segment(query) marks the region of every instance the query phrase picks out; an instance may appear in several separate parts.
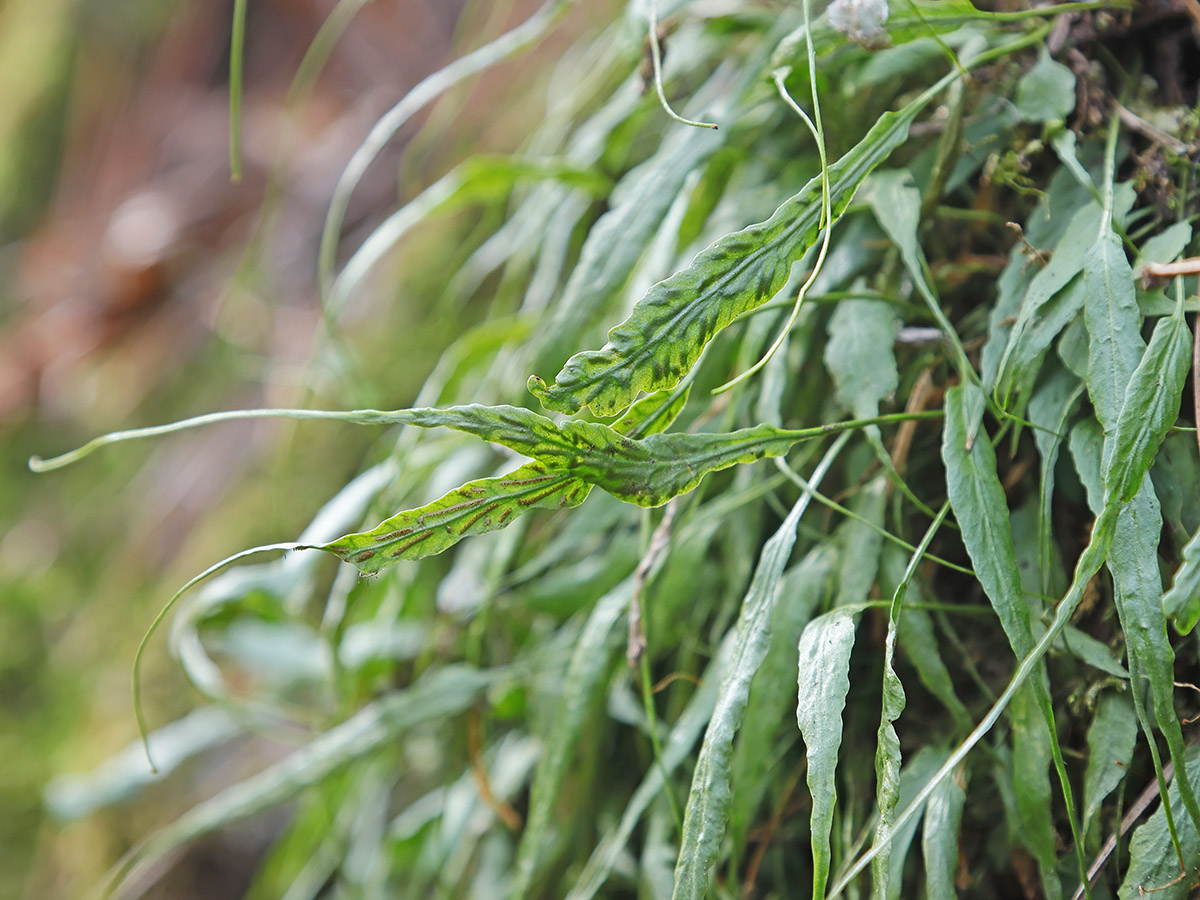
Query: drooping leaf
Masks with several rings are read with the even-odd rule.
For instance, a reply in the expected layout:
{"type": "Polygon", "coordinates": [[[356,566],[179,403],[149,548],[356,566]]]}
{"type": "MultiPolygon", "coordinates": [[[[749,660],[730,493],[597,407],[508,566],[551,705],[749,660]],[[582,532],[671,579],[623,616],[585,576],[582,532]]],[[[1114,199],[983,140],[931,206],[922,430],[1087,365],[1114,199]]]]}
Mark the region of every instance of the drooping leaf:
{"type": "Polygon", "coordinates": [[[847,608],[838,608],[810,622],[802,634],[799,647],[799,663],[797,721],[806,746],[808,787],[812,797],[811,836],[813,867],[812,897],[817,900],[823,899],[830,872],[830,837],[837,794],[835,776],[842,736],[842,713],[850,685],[848,672],[855,631],[855,618],[847,608]]]}
{"type": "Polygon", "coordinates": [[[754,822],[754,818],[775,777],[773,756],[765,750],[773,745],[781,728],[790,718],[788,709],[792,694],[792,673],[796,671],[799,635],[825,596],[838,556],[830,545],[818,545],[797,564],[784,573],[780,588],[782,600],[775,605],[771,646],[761,665],[750,692],[743,724],[738,736],[731,765],[733,790],[729,827],[732,847],[742,847],[754,822]]]}
{"type": "Polygon", "coordinates": [[[1025,657],[1034,646],[1028,608],[1023,595],[1009,521],[1007,502],[997,474],[995,453],[982,424],[984,397],[977,386],[957,385],[946,392],[946,416],[943,435],[942,454],[946,466],[948,495],[976,574],[995,610],[1011,646],[1018,659],[1025,657]]]}
{"type": "MultiPolygon", "coordinates": [[[[791,267],[817,240],[821,211],[821,178],[814,178],[802,191],[784,203],[768,220],[726,236],[697,256],[690,266],[651,288],[627,320],[610,331],[608,343],[601,350],[583,352],[571,358],[549,385],[536,375],[529,379],[529,388],[547,408],[572,414],[587,405],[596,415],[612,416],[630,404],[639,390],[651,391],[673,386],[695,364],[708,341],[742,313],[770,299],[786,281],[791,267]]],[[[841,216],[864,178],[903,141],[913,119],[927,101],[923,96],[898,112],[884,114],[858,145],[830,168],[829,183],[834,220],[841,216]]]]}
{"type": "Polygon", "coordinates": [[[892,595],[885,640],[880,724],[877,730],[875,761],[877,822],[875,828],[875,840],[880,852],[872,862],[872,896],[877,900],[887,900],[890,888],[891,832],[901,791],[901,747],[894,723],[904,711],[907,702],[903,686],[893,666],[898,622],[901,616],[909,585],[929,545],[949,511],[949,505],[944,505],[911,558],[892,595]]]}

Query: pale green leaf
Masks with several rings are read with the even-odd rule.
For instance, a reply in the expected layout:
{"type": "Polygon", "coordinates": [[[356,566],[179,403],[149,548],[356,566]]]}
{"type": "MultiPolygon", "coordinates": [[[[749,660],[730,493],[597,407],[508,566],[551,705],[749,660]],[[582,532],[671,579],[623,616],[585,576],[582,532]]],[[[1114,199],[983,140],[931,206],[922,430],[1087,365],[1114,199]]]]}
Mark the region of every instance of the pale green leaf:
{"type": "Polygon", "coordinates": [[[797,722],[806,746],[808,787],[812,798],[811,835],[813,874],[812,897],[817,900],[823,899],[830,872],[830,837],[837,795],[835,777],[842,736],[842,714],[849,689],[849,662],[855,634],[854,614],[844,608],[838,608],[810,622],[800,637],[797,722]]]}
{"type": "Polygon", "coordinates": [[[1018,82],[1015,104],[1020,112],[1026,119],[1037,122],[1063,121],[1075,109],[1075,77],[1070,68],[1052,59],[1044,47],[1038,61],[1018,82]]]}
{"type": "Polygon", "coordinates": [[[877,415],[880,402],[893,394],[900,382],[892,345],[900,324],[891,306],[881,301],[850,299],[838,304],[828,326],[829,338],[825,345],[824,356],[826,366],[832,375],[843,403],[858,418],[877,415]]]}

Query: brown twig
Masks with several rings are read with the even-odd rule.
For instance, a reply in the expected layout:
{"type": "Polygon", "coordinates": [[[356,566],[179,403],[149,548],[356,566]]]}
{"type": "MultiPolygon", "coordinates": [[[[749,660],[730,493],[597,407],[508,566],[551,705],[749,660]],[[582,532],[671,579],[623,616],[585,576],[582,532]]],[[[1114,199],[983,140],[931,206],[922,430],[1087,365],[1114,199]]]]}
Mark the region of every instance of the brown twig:
{"type": "Polygon", "coordinates": [[[482,800],[509,829],[515,832],[522,828],[522,817],[511,805],[497,797],[491,789],[488,774],[482,758],[480,731],[480,716],[477,710],[472,709],[467,712],[467,735],[468,751],[473,775],[482,800]]]}

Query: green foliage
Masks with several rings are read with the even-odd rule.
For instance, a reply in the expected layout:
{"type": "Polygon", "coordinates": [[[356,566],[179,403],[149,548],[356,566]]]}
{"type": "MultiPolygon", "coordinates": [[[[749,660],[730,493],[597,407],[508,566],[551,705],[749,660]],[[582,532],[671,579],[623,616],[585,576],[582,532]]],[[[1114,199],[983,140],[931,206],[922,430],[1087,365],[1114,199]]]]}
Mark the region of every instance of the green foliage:
{"type": "MultiPolygon", "coordinates": [[[[894,6],[879,47],[855,44],[804,8],[673,4],[663,89],[690,116],[718,121],[720,130],[690,129],[666,117],[634,71],[647,22],[640,16],[585,37],[566,55],[590,71],[552,80],[552,116],[518,153],[464,163],[396,213],[333,273],[347,195],[388,135],[436,94],[531,42],[564,8],[549,2],[524,26],[432,76],[382,120],[343,177],[322,248],[325,312],[333,326],[384,259],[436,217],[482,208],[503,224],[466,247],[439,303],[485,308],[485,322],[448,349],[410,409],[233,411],[108,436],[34,467],[54,470],[111,443],[256,416],[387,426],[374,469],[346,487],[278,564],[230,570],[189,597],[171,631],[172,645],[202,695],[256,729],[277,729],[282,715],[317,726],[300,749],[214,796],[135,848],[119,879],[137,884],[185,842],[297,797],[301,801],[256,885],[257,896],[317,897],[329,886],[353,896],[662,897],[866,894],[878,898],[1018,895],[1012,859],[1031,860],[1045,898],[1071,896],[1151,769],[1164,802],[1100,875],[1099,897],[1167,884],[1182,897],[1200,871],[1200,821],[1175,672],[1197,662],[1195,645],[1177,640],[1200,620],[1200,520],[1179,497],[1200,482],[1184,399],[1195,276],[1149,287],[1135,276],[1197,248],[1190,229],[1123,183],[1138,136],[1074,121],[1078,77],[1047,41],[1061,12],[1089,16],[1092,3],[988,13],[961,1],[894,6]],[[259,635],[247,655],[286,656],[285,631],[320,663],[239,693],[225,670],[242,634],[259,635]],[[1025,155],[1031,197],[980,176],[1025,155]],[[602,349],[583,348],[613,322],[602,349]],[[529,410],[525,386],[550,414],[529,410]]],[[[148,739],[184,759],[178,729],[148,739]]],[[[1181,175],[1178,209],[1195,210],[1194,185],[1181,175]]]]}

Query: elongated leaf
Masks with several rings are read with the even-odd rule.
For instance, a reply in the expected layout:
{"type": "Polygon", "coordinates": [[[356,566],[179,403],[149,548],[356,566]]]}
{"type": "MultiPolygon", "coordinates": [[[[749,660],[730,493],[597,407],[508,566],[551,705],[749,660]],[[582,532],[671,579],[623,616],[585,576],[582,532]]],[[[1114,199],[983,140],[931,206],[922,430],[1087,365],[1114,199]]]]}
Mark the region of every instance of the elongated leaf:
{"type": "MultiPolygon", "coordinates": [[[[610,331],[608,343],[600,350],[581,353],[571,358],[550,385],[534,374],[529,381],[529,388],[547,408],[572,414],[587,405],[596,415],[612,416],[630,404],[639,390],[651,391],[673,386],[694,365],[709,340],[742,313],[769,300],[786,281],[791,265],[813,245],[819,233],[821,202],[821,178],[814,178],[803,190],[780,206],[768,220],[724,237],[697,256],[689,267],[653,287],[639,302],[628,319],[610,331]]],[[[829,178],[834,220],[844,212],[861,182],[907,137],[908,127],[927,100],[925,95],[898,112],[884,114],[858,145],[830,168],[829,178]]]]}
{"type": "Polygon", "coordinates": [[[1009,521],[1007,501],[997,475],[995,453],[982,425],[984,398],[979,387],[968,384],[955,386],[946,392],[946,416],[943,436],[942,455],[946,466],[948,495],[976,574],[994,608],[1016,657],[1024,658],[1032,648],[1033,641],[1028,608],[1023,596],[1009,521]]]}
{"type": "MultiPolygon", "coordinates": [[[[995,454],[981,421],[984,398],[981,389],[969,383],[952,388],[946,394],[946,421],[943,439],[943,458],[946,465],[948,495],[962,532],[963,541],[977,575],[996,612],[1017,659],[1027,658],[1034,645],[1029,610],[1023,595],[1005,497],[997,475],[995,454]]],[[[1031,683],[1016,693],[1011,709],[1014,725],[1014,753],[1021,772],[1017,800],[1031,852],[1035,855],[1047,897],[1057,897],[1062,891],[1057,875],[1046,769],[1053,752],[1053,718],[1043,668],[1035,668],[1031,683]],[[1045,723],[1036,721],[1039,706],[1045,723]]]]}
{"type": "MultiPolygon", "coordinates": [[[[1132,273],[1118,237],[1109,229],[1105,229],[1098,241],[1085,257],[1084,272],[1086,295],[1084,311],[1089,340],[1088,389],[1096,414],[1107,435],[1116,425],[1130,377],[1141,359],[1144,343],[1140,335],[1141,317],[1135,299],[1132,273]]],[[[1105,469],[1113,447],[1105,446],[1105,469]]],[[[1142,476],[1138,473],[1132,483],[1140,486],[1142,476]]]]}
{"type": "MultiPolygon", "coordinates": [[[[1131,501],[1122,505],[1117,519],[1114,543],[1109,556],[1109,566],[1113,576],[1115,605],[1126,638],[1131,674],[1136,685],[1142,676],[1149,681],[1154,710],[1154,722],[1165,738],[1172,760],[1177,768],[1176,778],[1181,796],[1195,827],[1200,828],[1200,809],[1189,778],[1179,770],[1184,758],[1184,742],[1180,723],[1174,708],[1175,655],[1169,640],[1162,604],[1162,586],[1157,553],[1162,527],[1160,508],[1149,477],[1145,475],[1142,488],[1131,501]]],[[[1149,716],[1140,715],[1148,740],[1152,740],[1149,716]]],[[[1110,494],[1110,503],[1118,501],[1110,494]]]]}
{"type": "Polygon", "coordinates": [[[629,578],[599,601],[593,609],[577,642],[563,680],[563,690],[544,754],[537,767],[531,790],[528,818],[517,853],[510,896],[515,899],[526,895],[539,869],[540,857],[551,824],[553,807],[577,745],[588,713],[603,693],[606,679],[617,653],[615,626],[628,607],[634,582],[629,578]]]}
{"type": "Polygon", "coordinates": [[[1153,462],[1169,430],[1177,420],[1183,388],[1190,365],[1190,334],[1181,311],[1158,322],[1149,345],[1129,380],[1115,428],[1111,458],[1122,460],[1123,466],[1113,466],[1106,477],[1105,488],[1124,501],[1130,501],[1143,485],[1145,473],[1153,462]]]}
{"type": "Polygon", "coordinates": [[[881,528],[883,522],[887,491],[886,476],[879,475],[864,487],[854,499],[852,510],[860,518],[850,518],[839,527],[837,537],[840,553],[838,576],[838,589],[834,605],[841,606],[865,603],[876,579],[883,540],[881,528]]]}
{"type": "Polygon", "coordinates": [[[872,864],[872,896],[877,900],[886,900],[890,891],[891,832],[901,791],[901,747],[894,725],[906,706],[906,696],[901,682],[893,666],[898,622],[909,585],[921,560],[949,510],[946,504],[934,520],[917,550],[913,554],[892,595],[885,645],[880,724],[878,728],[875,761],[877,822],[875,828],[875,840],[880,849],[872,864]]]}
{"type": "Polygon", "coordinates": [[[926,802],[922,842],[926,876],[925,880],[927,900],[956,900],[958,893],[955,887],[955,878],[959,863],[959,831],[966,795],[964,788],[960,782],[964,775],[961,769],[940,783],[926,802]]]}
{"type": "Polygon", "coordinates": [[[1083,827],[1086,834],[1104,800],[1124,779],[1131,763],[1136,742],[1138,725],[1134,709],[1129,697],[1106,691],[1098,702],[1095,715],[1087,733],[1088,759],[1084,777],[1083,827]]]}
{"type": "Polygon", "coordinates": [[[819,900],[824,897],[830,871],[830,837],[836,801],[835,775],[842,735],[842,713],[850,686],[848,671],[855,633],[855,618],[846,608],[838,608],[812,621],[802,634],[799,647],[799,662],[797,722],[806,746],[807,780],[813,803],[810,828],[813,865],[812,898],[819,900]]]}
{"type": "Polygon", "coordinates": [[[772,618],[783,572],[795,543],[799,521],[821,481],[846,441],[836,442],[819,465],[810,482],[812,488],[803,493],[770,540],[765,544],[739,616],[732,659],[724,674],[714,713],[707,729],[694,773],[683,824],[681,844],[675,872],[674,900],[701,900],[708,894],[710,874],[726,829],[731,799],[730,776],[734,736],[742,724],[751,685],[770,647],[772,618]]]}
{"type": "Polygon", "coordinates": [[[1037,863],[1043,891],[1048,900],[1058,900],[1062,893],[1061,881],[1057,871],[1057,856],[1052,807],[1052,794],[1049,770],[1053,754],[1045,721],[1039,710],[1036,695],[1029,684],[1014,695],[1008,715],[1012,726],[1012,757],[1014,794],[1020,827],[1018,837],[1037,863]]]}
{"type": "Polygon", "coordinates": [[[1033,436],[1041,461],[1038,527],[1038,550],[1037,569],[1041,574],[1038,590],[1048,596],[1061,591],[1061,584],[1052,584],[1052,579],[1061,565],[1055,555],[1051,521],[1056,465],[1061,444],[1066,434],[1068,420],[1083,393],[1084,384],[1060,364],[1052,364],[1050,373],[1032,396],[1028,408],[1028,416],[1034,427],[1033,436]]]}
{"type": "Polygon", "coordinates": [[[737,740],[731,765],[733,790],[729,829],[732,847],[743,847],[753,822],[753,818],[769,789],[774,774],[774,758],[766,749],[775,745],[781,728],[788,718],[792,694],[792,673],[796,671],[799,635],[826,595],[837,559],[834,547],[819,544],[798,564],[785,572],[780,587],[782,600],[776,604],[772,628],[772,643],[752,686],[742,727],[737,740]]]}

